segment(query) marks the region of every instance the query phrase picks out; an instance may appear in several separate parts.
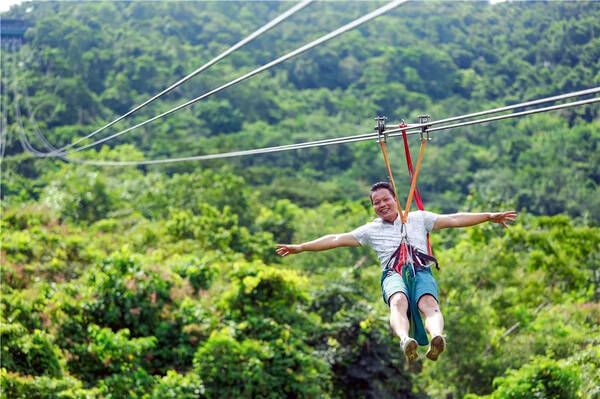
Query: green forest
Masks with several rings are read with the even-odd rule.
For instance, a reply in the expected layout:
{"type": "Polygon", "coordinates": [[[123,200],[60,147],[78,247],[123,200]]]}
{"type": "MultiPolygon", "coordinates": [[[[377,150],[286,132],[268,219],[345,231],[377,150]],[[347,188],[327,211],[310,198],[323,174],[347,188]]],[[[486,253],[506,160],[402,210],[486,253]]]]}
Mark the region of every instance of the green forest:
{"type": "MultiPolygon", "coordinates": [[[[440,287],[440,307],[444,315],[447,348],[436,363],[426,359],[422,346],[418,362],[408,363],[389,325],[389,310],[381,299],[381,265],[368,247],[342,248],[281,258],[274,252],[278,243],[301,243],[326,234],[347,232],[376,218],[368,194],[371,184],[388,179],[385,164],[376,140],[251,156],[139,166],[92,166],[85,160],[141,161],[249,150],[374,132],[374,117],[385,115],[390,122],[417,123],[419,114],[437,120],[600,86],[600,2],[408,2],[340,36],[179,111],[96,146],[70,154],[74,161],[32,155],[26,148],[48,153],[47,143],[61,148],[95,131],[186,76],[294,5],[290,2],[263,1],[31,2],[13,6],[0,20],[25,19],[28,28],[21,41],[2,38],[1,61],[2,150],[1,171],[0,398],[406,398],[417,399],[600,398],[600,107],[598,103],[432,133],[417,182],[427,210],[439,213],[517,210],[520,218],[507,229],[491,224],[432,232],[431,240],[441,271],[433,271],[440,287]]],[[[382,6],[386,2],[316,1],[174,90],[79,146],[124,130],[231,81],[382,6]]],[[[389,138],[388,151],[400,198],[406,198],[410,182],[401,139],[389,138]]],[[[408,137],[414,157],[418,152],[418,139],[408,137]]]]}

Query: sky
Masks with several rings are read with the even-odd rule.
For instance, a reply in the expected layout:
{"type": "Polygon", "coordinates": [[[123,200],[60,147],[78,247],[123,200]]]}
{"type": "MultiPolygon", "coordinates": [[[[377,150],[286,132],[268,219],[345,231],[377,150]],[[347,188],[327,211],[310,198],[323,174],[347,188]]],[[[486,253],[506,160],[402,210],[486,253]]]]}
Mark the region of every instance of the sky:
{"type": "Polygon", "coordinates": [[[23,2],[23,0],[0,0],[0,12],[4,12],[9,10],[10,6],[14,5],[15,4],[19,4],[23,2]]]}
{"type": "MultiPolygon", "coordinates": [[[[0,12],[4,12],[8,10],[9,10],[10,6],[15,4],[19,4],[23,2],[23,0],[0,0],[0,12]]],[[[507,1],[505,0],[490,0],[491,3],[497,3],[507,1]]]]}

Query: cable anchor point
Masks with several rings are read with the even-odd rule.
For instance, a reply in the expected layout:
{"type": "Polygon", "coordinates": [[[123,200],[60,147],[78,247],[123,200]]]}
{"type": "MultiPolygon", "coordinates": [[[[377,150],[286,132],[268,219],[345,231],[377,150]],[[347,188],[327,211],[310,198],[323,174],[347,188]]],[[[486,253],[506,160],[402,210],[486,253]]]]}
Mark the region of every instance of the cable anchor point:
{"type": "Polygon", "coordinates": [[[377,124],[374,129],[378,134],[377,142],[380,143],[382,142],[385,143],[387,142],[387,133],[385,133],[386,125],[385,127],[385,122],[388,118],[384,116],[377,116],[377,117],[373,119],[377,122],[377,124]]]}
{"type": "Polygon", "coordinates": [[[421,126],[420,137],[421,141],[424,139],[428,140],[426,141],[431,141],[432,139],[429,134],[429,130],[427,129],[431,126],[427,124],[430,122],[431,116],[429,115],[418,115],[419,123],[421,126]]]}

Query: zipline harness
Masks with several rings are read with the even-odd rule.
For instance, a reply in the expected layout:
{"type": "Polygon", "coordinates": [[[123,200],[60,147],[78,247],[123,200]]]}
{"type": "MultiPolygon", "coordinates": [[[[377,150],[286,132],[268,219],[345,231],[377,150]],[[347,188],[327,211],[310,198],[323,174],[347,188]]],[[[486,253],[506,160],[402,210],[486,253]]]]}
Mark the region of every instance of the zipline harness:
{"type": "MultiPolygon", "coordinates": [[[[416,273],[428,270],[430,263],[434,263],[439,271],[438,263],[433,254],[428,233],[427,238],[428,254],[424,253],[410,244],[407,234],[406,224],[413,196],[419,210],[424,210],[423,202],[416,184],[420,169],[426,143],[429,139],[426,125],[422,127],[421,136],[421,144],[416,169],[413,168],[406,132],[407,125],[403,123],[398,127],[402,130],[406,158],[411,184],[405,208],[401,208],[386,149],[385,117],[378,117],[376,130],[379,134],[378,140],[386,166],[389,180],[394,192],[397,206],[401,221],[401,234],[399,246],[387,262],[381,277],[381,285],[388,275],[394,270],[402,276],[404,283],[408,290],[407,294],[409,303],[408,316],[410,323],[410,333],[421,346],[429,343],[418,308],[416,293],[416,273]],[[426,138],[422,135],[426,133],[426,138]]],[[[430,116],[420,116],[420,125],[426,124],[430,116]]]]}

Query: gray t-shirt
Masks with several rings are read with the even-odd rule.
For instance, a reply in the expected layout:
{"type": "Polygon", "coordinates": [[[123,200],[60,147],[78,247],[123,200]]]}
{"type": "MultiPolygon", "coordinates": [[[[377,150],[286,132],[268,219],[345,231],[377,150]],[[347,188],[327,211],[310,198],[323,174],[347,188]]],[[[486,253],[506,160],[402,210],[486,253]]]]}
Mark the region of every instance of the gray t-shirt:
{"type": "MultiPolygon", "coordinates": [[[[400,243],[401,235],[401,220],[399,215],[394,223],[384,222],[381,218],[377,218],[371,222],[357,228],[351,232],[351,233],[361,245],[368,245],[375,251],[383,269],[395,251],[400,243]]],[[[409,213],[406,224],[407,235],[409,243],[424,253],[428,253],[427,242],[427,233],[432,230],[438,215],[434,213],[425,211],[415,211],[409,213]]]]}

